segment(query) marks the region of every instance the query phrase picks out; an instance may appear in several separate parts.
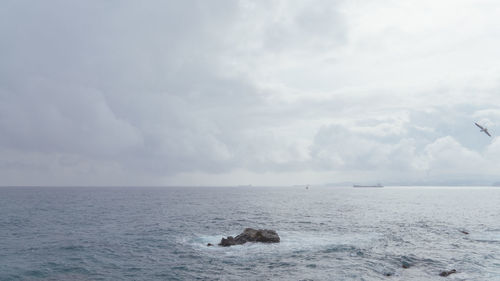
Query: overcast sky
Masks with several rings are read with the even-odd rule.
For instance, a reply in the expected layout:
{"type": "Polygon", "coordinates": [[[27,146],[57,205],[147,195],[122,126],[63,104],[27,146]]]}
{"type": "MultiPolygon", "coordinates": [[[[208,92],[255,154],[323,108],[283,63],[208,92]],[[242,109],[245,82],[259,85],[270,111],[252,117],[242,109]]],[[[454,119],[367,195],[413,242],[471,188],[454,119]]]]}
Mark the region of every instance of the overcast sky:
{"type": "Polygon", "coordinates": [[[165,1],[87,0],[83,1],[51,0],[41,1],[5,0],[0,2],[0,185],[286,185],[342,182],[369,183],[456,183],[500,181],[500,52],[500,2],[476,0],[466,1],[329,1],[165,1]],[[485,124],[492,134],[491,138],[480,132],[473,122],[485,124]]]}

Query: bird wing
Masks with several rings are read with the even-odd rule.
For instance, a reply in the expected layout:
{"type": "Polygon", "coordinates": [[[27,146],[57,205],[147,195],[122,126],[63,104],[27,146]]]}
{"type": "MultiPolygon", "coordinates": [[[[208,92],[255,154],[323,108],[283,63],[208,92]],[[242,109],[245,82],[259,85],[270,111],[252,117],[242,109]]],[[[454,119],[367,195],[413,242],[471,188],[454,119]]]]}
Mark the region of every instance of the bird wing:
{"type": "Polygon", "coordinates": [[[476,123],[474,123],[475,125],[481,129],[484,129],[482,126],[476,123]]]}
{"type": "Polygon", "coordinates": [[[486,130],[488,129],[485,129],[484,131],[487,135],[491,137],[490,133],[486,130]]]}

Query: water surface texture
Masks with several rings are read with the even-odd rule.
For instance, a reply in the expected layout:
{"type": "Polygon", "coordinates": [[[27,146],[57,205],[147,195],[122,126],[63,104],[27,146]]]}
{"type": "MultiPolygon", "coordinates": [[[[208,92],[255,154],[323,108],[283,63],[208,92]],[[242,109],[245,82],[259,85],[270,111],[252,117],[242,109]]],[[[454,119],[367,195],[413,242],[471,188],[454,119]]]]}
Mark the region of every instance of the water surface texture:
{"type": "Polygon", "coordinates": [[[297,187],[266,188],[262,187],[70,187],[0,187],[0,280],[292,280],[500,280],[500,188],[488,187],[428,187],[342,188],[312,187],[308,189],[297,187]],[[223,236],[239,234],[246,227],[275,229],[282,239],[280,244],[265,244],[251,243],[227,248],[219,247],[206,247],[207,243],[217,244],[223,236]],[[444,277],[439,276],[440,271],[456,269],[457,273],[444,277]]]}

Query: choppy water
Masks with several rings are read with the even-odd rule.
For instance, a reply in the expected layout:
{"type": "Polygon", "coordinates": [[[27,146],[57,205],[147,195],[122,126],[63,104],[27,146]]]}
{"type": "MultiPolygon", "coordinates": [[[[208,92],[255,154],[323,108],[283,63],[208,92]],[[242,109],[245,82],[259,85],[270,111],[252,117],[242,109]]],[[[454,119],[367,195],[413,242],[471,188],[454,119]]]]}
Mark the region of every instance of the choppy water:
{"type": "Polygon", "coordinates": [[[379,189],[364,189],[313,187],[308,190],[301,188],[226,187],[156,188],[148,187],[138,188],[43,188],[0,188],[0,280],[308,280],[500,280],[500,188],[474,187],[387,187],[379,189]],[[276,229],[281,238],[282,243],[269,245],[249,243],[228,248],[206,246],[207,242],[217,244],[222,236],[236,235],[247,227],[276,229]],[[439,276],[441,270],[457,269],[457,273],[444,278],[439,276]]]}

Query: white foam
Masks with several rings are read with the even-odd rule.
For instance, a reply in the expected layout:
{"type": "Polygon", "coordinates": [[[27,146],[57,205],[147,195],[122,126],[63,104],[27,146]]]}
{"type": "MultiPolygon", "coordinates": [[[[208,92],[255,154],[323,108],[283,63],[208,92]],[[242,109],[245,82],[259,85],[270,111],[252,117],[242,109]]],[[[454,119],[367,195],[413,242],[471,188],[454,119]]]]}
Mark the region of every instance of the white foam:
{"type": "Polygon", "coordinates": [[[343,234],[323,232],[324,233],[312,232],[279,232],[281,243],[263,244],[265,243],[246,243],[242,245],[237,245],[229,247],[221,247],[215,246],[219,243],[222,236],[202,236],[191,239],[187,242],[194,248],[207,253],[222,253],[228,256],[246,256],[263,255],[279,253],[292,253],[298,251],[319,251],[337,247],[341,248],[344,247],[363,248],[368,246],[375,240],[381,237],[377,234],[343,233],[343,234]],[[207,243],[213,244],[213,247],[207,247],[207,243]]]}

